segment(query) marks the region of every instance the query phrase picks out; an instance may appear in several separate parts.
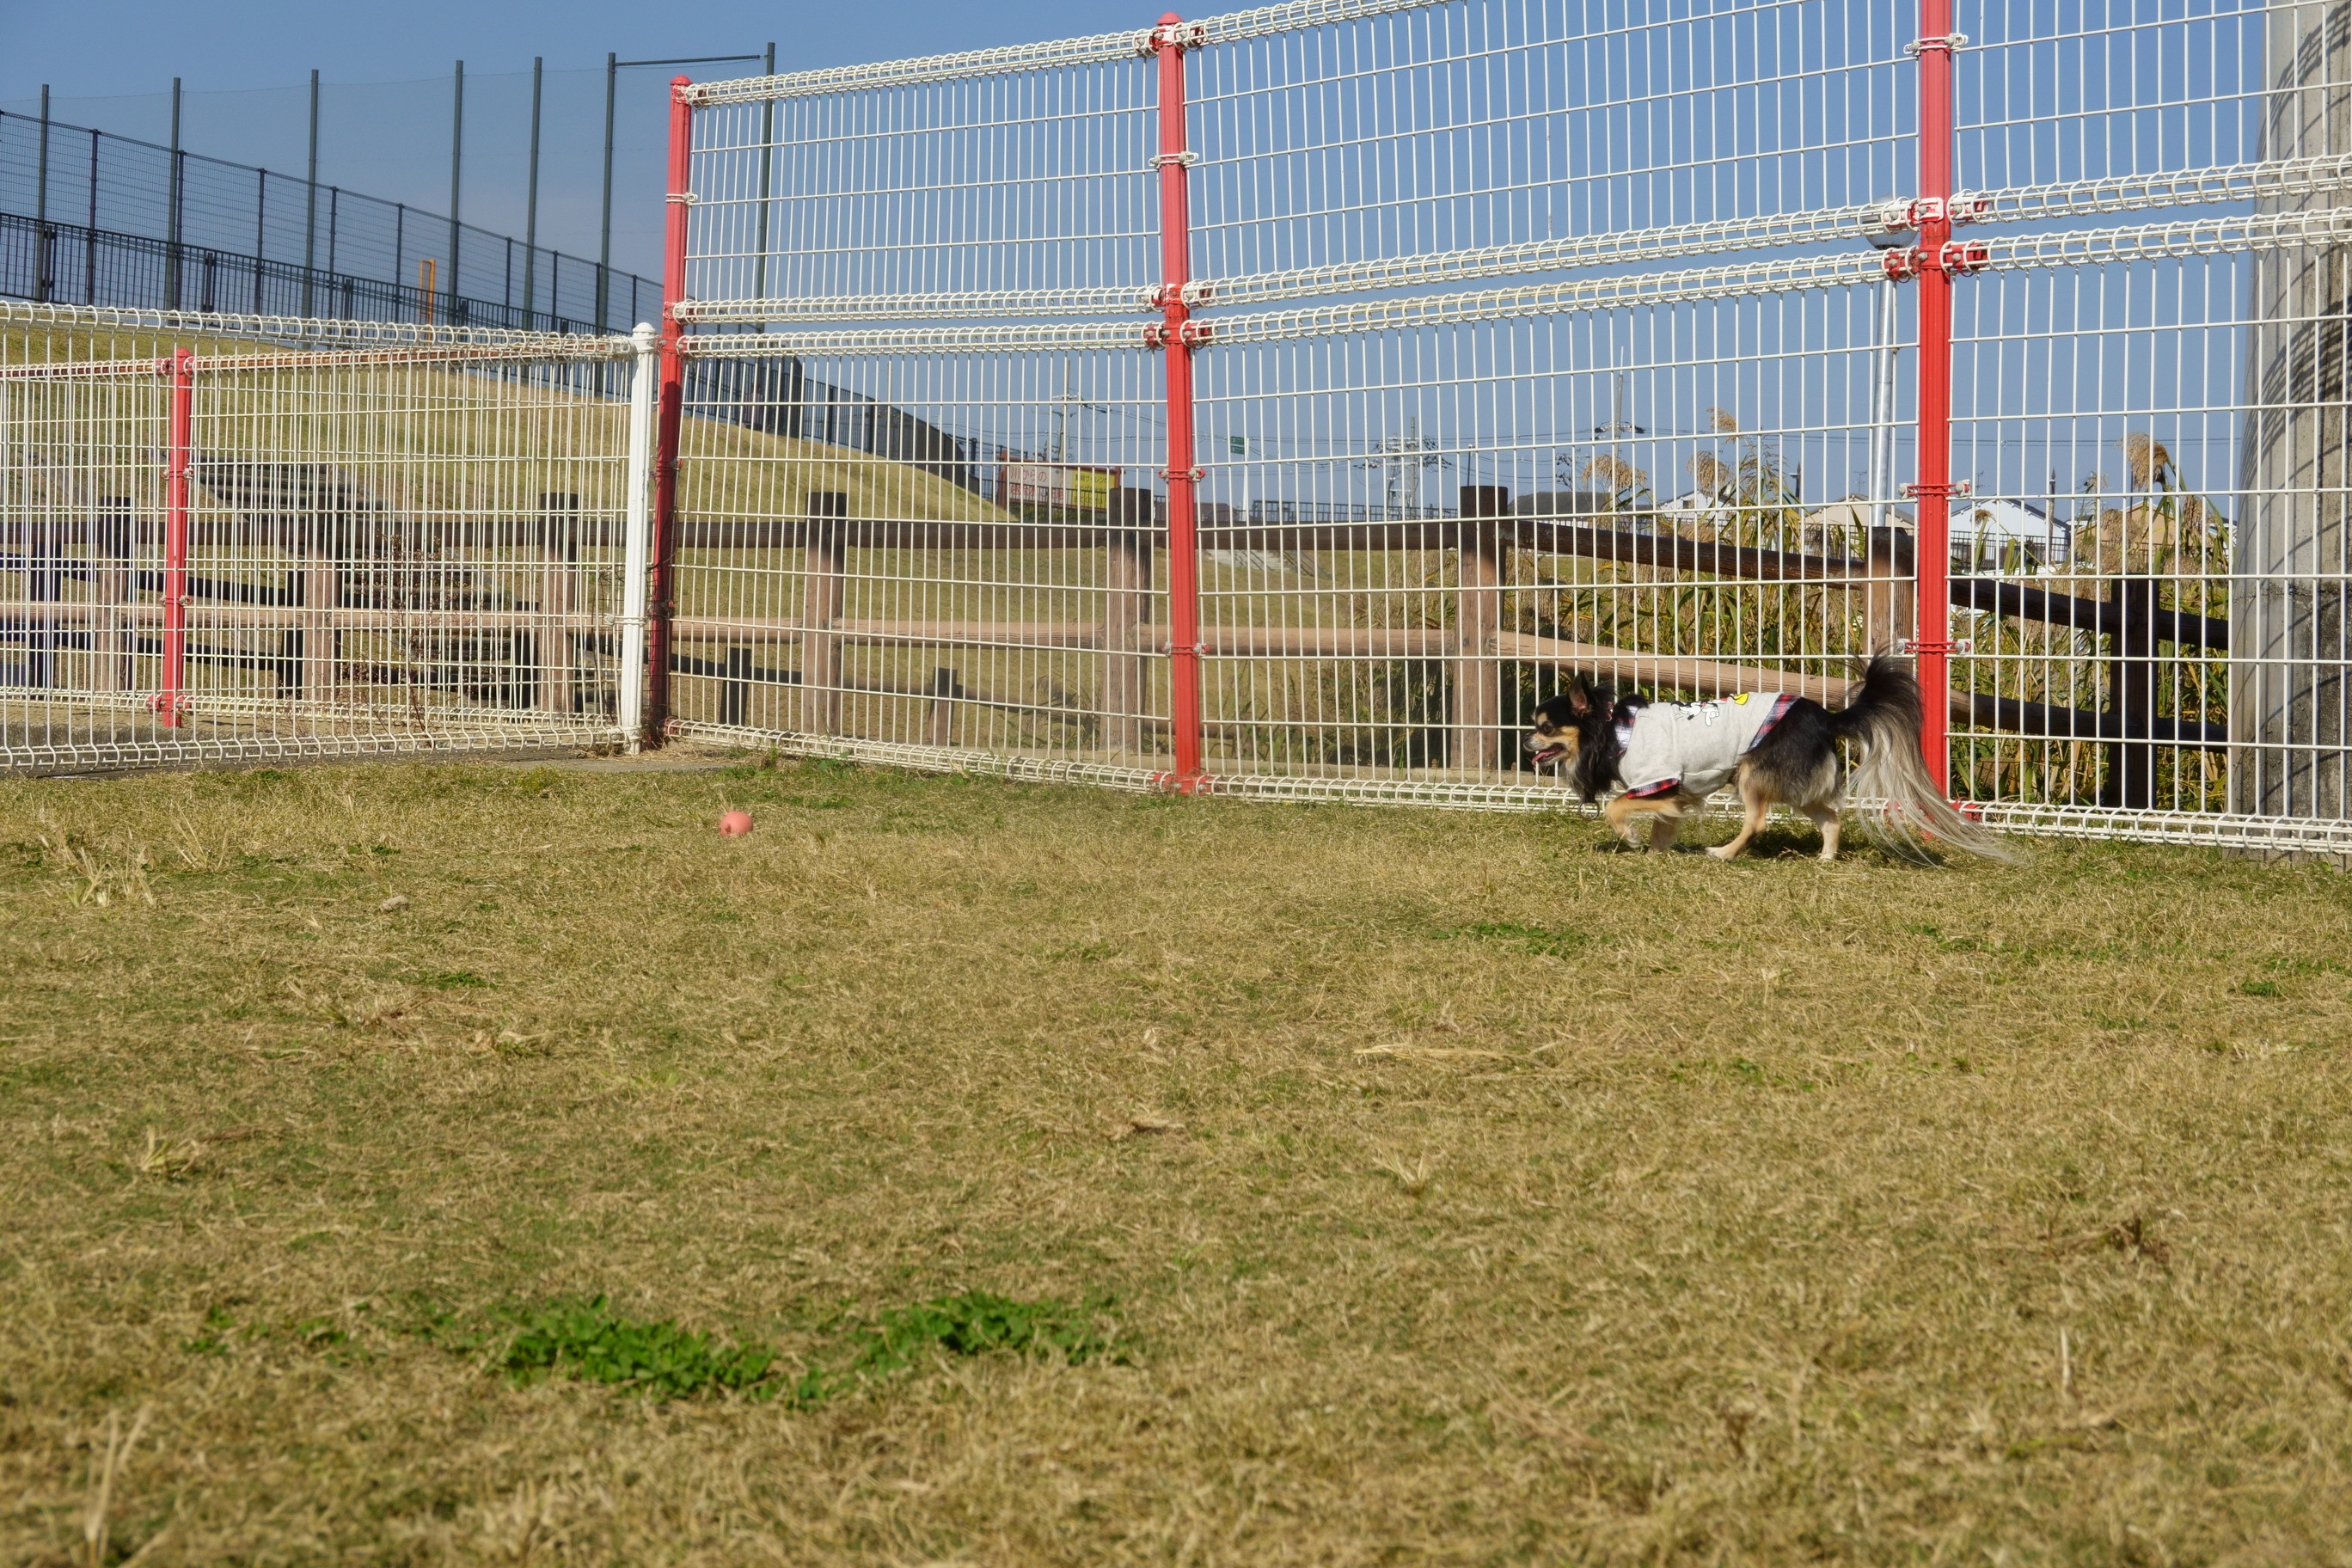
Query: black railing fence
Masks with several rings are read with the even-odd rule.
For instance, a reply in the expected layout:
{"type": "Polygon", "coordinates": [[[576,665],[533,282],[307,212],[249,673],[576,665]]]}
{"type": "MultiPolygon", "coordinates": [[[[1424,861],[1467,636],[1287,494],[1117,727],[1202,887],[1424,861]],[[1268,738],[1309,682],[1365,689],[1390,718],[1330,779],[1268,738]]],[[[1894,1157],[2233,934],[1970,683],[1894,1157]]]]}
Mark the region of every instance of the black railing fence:
{"type": "MultiPolygon", "coordinates": [[[[289,175],[39,117],[0,110],[0,295],[97,305],[432,321],[565,331],[596,331],[599,264],[466,224],[453,229],[446,216],[289,175]]],[[[605,328],[622,331],[659,309],[657,282],[615,269],[609,275],[605,328]]]]}

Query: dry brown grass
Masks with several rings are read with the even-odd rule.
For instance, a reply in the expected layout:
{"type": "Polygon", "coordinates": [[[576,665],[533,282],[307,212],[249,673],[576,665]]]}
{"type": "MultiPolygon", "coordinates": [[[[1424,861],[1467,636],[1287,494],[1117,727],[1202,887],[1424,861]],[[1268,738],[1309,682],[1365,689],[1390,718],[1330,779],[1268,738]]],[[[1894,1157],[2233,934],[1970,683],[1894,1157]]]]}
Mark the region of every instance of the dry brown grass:
{"type": "Polygon", "coordinates": [[[809,767],[660,777],[420,766],[0,786],[0,1561],[317,1563],[2339,1562],[2352,1509],[2347,883],[2336,874],[2132,848],[2048,847],[2014,872],[1618,856],[1581,821],[1165,802],[809,767]],[[1067,1300],[1113,1291],[1124,1363],[942,1359],[817,1403],[642,1399],[563,1381],[520,1388],[394,1326],[422,1298],[461,1310],[584,1293],[822,1363],[878,1311],[968,1287],[1067,1300]],[[712,831],[729,805],[758,815],[748,840],[712,831]]]}

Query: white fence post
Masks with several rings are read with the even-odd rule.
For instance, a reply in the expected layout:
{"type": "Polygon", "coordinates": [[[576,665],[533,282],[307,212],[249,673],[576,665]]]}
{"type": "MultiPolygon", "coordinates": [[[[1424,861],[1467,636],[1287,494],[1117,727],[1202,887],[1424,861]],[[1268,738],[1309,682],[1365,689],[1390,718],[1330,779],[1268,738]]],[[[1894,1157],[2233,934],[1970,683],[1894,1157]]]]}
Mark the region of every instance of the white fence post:
{"type": "Polygon", "coordinates": [[[618,721],[631,755],[642,749],[646,645],[646,604],[651,516],[656,390],[658,369],[658,334],[649,323],[639,323],[632,335],[634,352],[629,409],[620,654],[617,672],[618,721]]]}

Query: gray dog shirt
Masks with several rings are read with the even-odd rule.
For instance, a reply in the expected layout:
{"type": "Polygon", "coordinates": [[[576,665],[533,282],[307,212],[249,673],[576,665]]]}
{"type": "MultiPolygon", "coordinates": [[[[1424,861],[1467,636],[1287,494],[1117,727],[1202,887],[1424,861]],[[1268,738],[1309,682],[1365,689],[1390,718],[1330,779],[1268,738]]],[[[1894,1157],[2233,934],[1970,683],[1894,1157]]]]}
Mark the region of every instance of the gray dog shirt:
{"type": "Polygon", "coordinates": [[[1795,700],[1787,694],[1741,693],[1727,699],[1692,704],[1651,704],[1636,710],[1624,745],[1619,771],[1630,795],[1644,798],[1676,794],[1704,797],[1722,786],[1734,773],[1741,759],[1762,740],[1795,700]]]}

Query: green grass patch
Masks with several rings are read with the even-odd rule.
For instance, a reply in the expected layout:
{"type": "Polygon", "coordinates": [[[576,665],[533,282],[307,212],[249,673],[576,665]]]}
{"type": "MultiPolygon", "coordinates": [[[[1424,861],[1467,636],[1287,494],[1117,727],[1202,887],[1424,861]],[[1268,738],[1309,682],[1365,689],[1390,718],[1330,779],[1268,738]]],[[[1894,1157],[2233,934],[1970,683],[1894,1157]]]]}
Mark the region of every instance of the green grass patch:
{"type": "Polygon", "coordinates": [[[1050,1300],[1022,1300],[975,1289],[886,1312],[866,1336],[851,1367],[854,1372],[874,1374],[902,1371],[933,1350],[959,1356],[973,1356],[993,1352],[1058,1357],[1076,1364],[1110,1353],[1110,1342],[1096,1326],[1113,1300],[1104,1296],[1076,1306],[1050,1300]]]}
{"type": "Polygon", "coordinates": [[[556,1377],[609,1384],[661,1400],[728,1393],[766,1397],[774,1394],[777,1356],[773,1347],[757,1342],[725,1345],[713,1335],[686,1331],[671,1321],[635,1321],[614,1310],[602,1295],[582,1300],[551,1301],[508,1310],[512,1325],[495,1336],[504,1342],[494,1351],[493,1363],[516,1386],[527,1386],[556,1377]]]}

